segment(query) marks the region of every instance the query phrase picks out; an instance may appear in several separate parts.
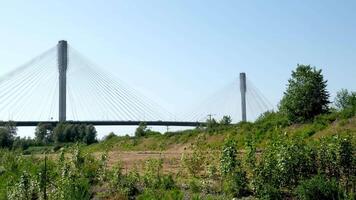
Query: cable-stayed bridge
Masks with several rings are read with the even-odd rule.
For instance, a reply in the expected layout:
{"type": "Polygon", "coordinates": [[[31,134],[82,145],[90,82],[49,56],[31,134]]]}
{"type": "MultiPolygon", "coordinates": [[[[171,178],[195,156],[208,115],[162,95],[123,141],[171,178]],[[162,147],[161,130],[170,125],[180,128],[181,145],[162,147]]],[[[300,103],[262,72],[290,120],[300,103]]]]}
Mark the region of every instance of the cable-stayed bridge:
{"type": "Polygon", "coordinates": [[[193,126],[204,125],[208,115],[218,119],[225,115],[231,116],[234,122],[244,121],[255,118],[263,112],[274,108],[257,88],[246,77],[246,73],[240,73],[240,78],[233,81],[185,114],[180,116],[170,112],[150,99],[142,95],[136,90],[119,80],[109,73],[104,72],[98,67],[74,49],[65,41],[60,41],[57,45],[38,56],[4,76],[0,77],[0,126],[12,121],[18,126],[35,126],[41,123],[49,123],[54,125],[60,122],[79,123],[97,125],[137,125],[143,122],[151,126],[193,126]]]}

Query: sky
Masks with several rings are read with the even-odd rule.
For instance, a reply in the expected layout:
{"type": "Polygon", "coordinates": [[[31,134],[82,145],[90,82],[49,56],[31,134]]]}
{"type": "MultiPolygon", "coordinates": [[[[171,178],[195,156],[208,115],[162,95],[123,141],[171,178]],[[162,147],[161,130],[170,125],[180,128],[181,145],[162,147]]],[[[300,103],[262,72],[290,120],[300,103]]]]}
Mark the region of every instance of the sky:
{"type": "MultiPolygon", "coordinates": [[[[272,104],[277,105],[282,96],[291,73],[297,64],[309,64],[323,70],[332,98],[341,87],[356,91],[356,2],[323,0],[306,1],[251,1],[169,0],[97,1],[68,0],[54,1],[45,0],[25,1],[0,1],[0,77],[48,49],[56,45],[59,40],[66,40],[81,53],[96,63],[105,71],[109,72],[173,112],[197,103],[232,80],[237,79],[240,72],[246,72],[247,76],[272,104]]],[[[22,135],[30,135],[28,131],[22,135]]],[[[118,132],[123,131],[117,127],[118,132]]]]}

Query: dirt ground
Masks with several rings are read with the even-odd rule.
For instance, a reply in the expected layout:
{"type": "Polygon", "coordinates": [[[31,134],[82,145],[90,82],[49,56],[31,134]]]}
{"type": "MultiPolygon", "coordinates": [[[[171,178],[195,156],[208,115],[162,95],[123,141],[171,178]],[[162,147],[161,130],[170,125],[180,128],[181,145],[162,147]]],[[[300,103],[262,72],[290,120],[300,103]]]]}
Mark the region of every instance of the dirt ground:
{"type": "MultiPolygon", "coordinates": [[[[136,167],[140,171],[141,171],[146,160],[153,158],[157,159],[158,158],[163,158],[163,171],[166,173],[176,173],[179,171],[181,164],[181,157],[184,152],[189,153],[185,146],[176,146],[172,148],[165,151],[112,151],[108,152],[108,167],[114,167],[118,162],[122,162],[123,167],[125,172],[132,170],[136,167]]],[[[103,154],[99,152],[93,155],[98,158],[103,154]]]]}

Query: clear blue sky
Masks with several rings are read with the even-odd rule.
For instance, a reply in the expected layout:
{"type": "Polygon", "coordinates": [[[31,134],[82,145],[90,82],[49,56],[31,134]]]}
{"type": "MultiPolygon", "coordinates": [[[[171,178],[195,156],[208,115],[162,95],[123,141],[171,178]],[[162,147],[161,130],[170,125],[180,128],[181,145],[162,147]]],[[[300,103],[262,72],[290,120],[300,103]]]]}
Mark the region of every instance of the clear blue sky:
{"type": "Polygon", "coordinates": [[[103,68],[144,93],[173,111],[193,104],[237,77],[242,70],[273,104],[277,104],[282,95],[291,72],[297,64],[310,64],[322,69],[328,82],[328,87],[333,96],[341,87],[356,91],[356,1],[281,1],[224,1],[192,0],[112,1],[70,1],[65,0],[57,1],[40,0],[36,1],[3,1],[0,5],[0,76],[22,64],[33,57],[56,44],[58,40],[65,39],[74,47],[103,68]]]}

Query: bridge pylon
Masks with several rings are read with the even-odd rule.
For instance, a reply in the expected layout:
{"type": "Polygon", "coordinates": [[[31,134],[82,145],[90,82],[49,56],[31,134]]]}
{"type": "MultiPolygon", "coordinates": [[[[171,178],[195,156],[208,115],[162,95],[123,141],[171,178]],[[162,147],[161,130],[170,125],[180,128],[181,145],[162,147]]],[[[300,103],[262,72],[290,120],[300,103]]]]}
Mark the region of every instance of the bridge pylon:
{"type": "Polygon", "coordinates": [[[66,88],[67,76],[66,76],[68,64],[68,48],[67,41],[63,40],[62,40],[58,42],[57,49],[57,53],[59,76],[59,121],[62,122],[66,121],[66,88]]]}
{"type": "Polygon", "coordinates": [[[246,88],[247,90],[246,85],[246,73],[242,72],[241,74],[240,72],[240,84],[241,100],[241,104],[242,120],[244,122],[246,122],[247,119],[246,114],[246,88]]]}

